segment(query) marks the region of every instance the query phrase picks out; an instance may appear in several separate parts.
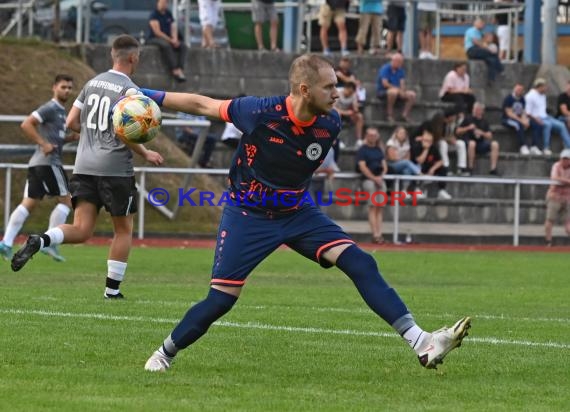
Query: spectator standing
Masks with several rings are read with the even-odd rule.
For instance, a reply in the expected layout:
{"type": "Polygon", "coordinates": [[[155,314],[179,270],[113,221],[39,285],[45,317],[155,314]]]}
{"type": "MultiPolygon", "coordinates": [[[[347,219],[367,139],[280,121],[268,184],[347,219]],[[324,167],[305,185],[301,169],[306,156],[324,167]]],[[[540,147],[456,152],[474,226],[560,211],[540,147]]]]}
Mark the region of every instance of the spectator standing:
{"type": "MultiPolygon", "coordinates": [[[[364,144],[358,149],[357,156],[357,163],[356,167],[362,178],[362,190],[369,193],[371,195],[378,191],[386,192],[386,186],[383,179],[383,175],[387,173],[387,165],[384,153],[380,146],[380,134],[377,128],[368,127],[365,134],[364,144]]],[[[383,210],[383,206],[376,205],[370,201],[368,212],[368,220],[372,234],[372,243],[383,244],[384,240],[382,236],[383,210]]],[[[382,202],[381,198],[378,202],[382,202]]]]}
{"type": "Polygon", "coordinates": [[[337,27],[342,56],[347,56],[349,53],[347,46],[346,11],[349,5],[349,0],[326,0],[326,2],[321,5],[319,13],[320,39],[323,50],[323,54],[326,56],[331,56],[331,51],[329,45],[328,31],[333,20],[337,27]]]}
{"type": "Polygon", "coordinates": [[[503,66],[500,61],[497,54],[492,52],[485,44],[483,40],[483,29],[485,25],[484,21],[478,16],[471,27],[467,30],[464,37],[464,47],[468,58],[472,60],[482,60],[486,63],[488,70],[488,82],[491,83],[495,81],[496,76],[504,70],[503,66]]]}
{"type": "Polygon", "coordinates": [[[231,148],[236,149],[239,144],[241,138],[243,133],[231,122],[226,122],[224,130],[221,136],[221,142],[231,148]]]}
{"type": "Polygon", "coordinates": [[[454,69],[447,73],[444,79],[439,95],[442,101],[454,103],[458,112],[471,113],[475,99],[473,91],[470,87],[470,77],[467,71],[467,62],[459,62],[454,65],[454,69]]]}
{"type": "MultiPolygon", "coordinates": [[[[511,47],[511,28],[509,24],[509,18],[508,13],[500,13],[495,16],[495,22],[497,26],[497,32],[499,53],[499,57],[501,61],[507,60],[509,57],[511,47]]],[[[508,3],[512,2],[512,0],[495,0],[496,3],[508,3]]],[[[499,5],[498,8],[508,8],[508,5],[499,5]]]]}
{"type": "Polygon", "coordinates": [[[469,172],[471,173],[474,167],[475,159],[475,154],[485,154],[490,153],[490,159],[491,165],[489,174],[494,175],[498,175],[497,166],[499,151],[499,146],[498,142],[493,140],[493,135],[490,129],[488,122],[483,118],[485,106],[477,101],[474,105],[472,115],[466,116],[462,123],[456,130],[456,135],[466,140],[468,151],[468,160],[469,172]]]}
{"type": "Polygon", "coordinates": [[[540,145],[540,133],[532,133],[532,143],[530,151],[526,143],[526,132],[531,126],[530,120],[525,111],[524,85],[517,83],[514,87],[512,93],[505,97],[502,107],[502,124],[506,127],[515,131],[517,139],[519,143],[519,150],[521,155],[541,155],[542,153],[538,146],[540,145]]]}
{"type": "Polygon", "coordinates": [[[358,146],[361,141],[364,123],[364,116],[360,111],[356,91],[356,84],[349,82],[343,85],[345,86],[339,90],[339,96],[334,105],[335,108],[341,116],[342,121],[353,124],[355,128],[356,145],[358,146]]]}
{"type": "Polygon", "coordinates": [[[401,115],[403,120],[408,122],[410,112],[416,100],[416,92],[406,88],[405,75],[405,70],[403,69],[404,59],[403,54],[397,53],[392,56],[390,63],[385,64],[379,69],[376,81],[377,95],[378,99],[386,99],[387,103],[387,118],[389,122],[394,122],[393,112],[395,103],[399,99],[404,100],[405,104],[401,115]]]}
{"type": "Polygon", "coordinates": [[[218,24],[219,20],[220,6],[221,0],[198,0],[200,22],[202,29],[202,48],[217,48],[218,46],[215,41],[214,35],[214,31],[218,24]]]}
{"type": "Polygon", "coordinates": [[[378,54],[380,50],[381,30],[383,9],[381,0],[360,0],[359,7],[359,27],[356,39],[358,54],[363,54],[365,45],[366,45],[369,28],[371,34],[370,39],[369,50],[370,54],[378,54]]]}
{"type": "Polygon", "coordinates": [[[149,17],[149,24],[150,30],[147,44],[153,44],[158,46],[162,55],[166,62],[172,76],[179,82],[185,82],[186,78],[183,71],[187,50],[186,45],[180,39],[178,30],[172,14],[168,7],[168,0],[157,0],[156,7],[149,17]]]}
{"type": "Polygon", "coordinates": [[[545,238],[546,246],[552,246],[552,232],[553,226],[559,216],[564,221],[565,229],[568,236],[570,236],[570,149],[564,149],[560,155],[560,160],[552,166],[550,178],[561,183],[551,185],[547,193],[546,200],[547,207],[545,225],[545,238]]]}
{"type": "Polygon", "coordinates": [[[433,32],[436,22],[436,15],[437,5],[435,0],[429,1],[418,1],[417,6],[419,17],[419,38],[420,48],[419,59],[433,59],[437,58],[433,54],[433,32]]]}
{"type": "Polygon", "coordinates": [[[533,88],[525,95],[525,110],[530,119],[534,134],[536,133],[535,139],[539,138],[541,133],[543,140],[543,154],[547,156],[551,156],[550,144],[552,129],[560,134],[565,148],[570,148],[570,136],[566,127],[565,123],[547,114],[547,102],[546,93],[547,87],[546,80],[542,78],[536,78],[533,84],[533,88]]]}
{"type": "Polygon", "coordinates": [[[388,31],[387,38],[387,47],[388,51],[393,50],[402,51],[403,43],[403,34],[405,29],[406,17],[405,7],[404,7],[403,3],[395,2],[389,2],[387,8],[387,27],[388,31]]]}
{"type": "Polygon", "coordinates": [[[254,23],[254,32],[258,50],[262,51],[266,50],[264,46],[262,29],[264,23],[269,22],[270,26],[269,36],[270,38],[270,51],[279,51],[277,44],[277,40],[279,20],[275,4],[275,0],[252,0],[252,19],[254,23]]]}
{"type": "Polygon", "coordinates": [[[558,97],[557,102],[557,118],[562,121],[566,124],[567,129],[570,129],[570,81],[566,86],[565,91],[561,93],[558,97]]]}

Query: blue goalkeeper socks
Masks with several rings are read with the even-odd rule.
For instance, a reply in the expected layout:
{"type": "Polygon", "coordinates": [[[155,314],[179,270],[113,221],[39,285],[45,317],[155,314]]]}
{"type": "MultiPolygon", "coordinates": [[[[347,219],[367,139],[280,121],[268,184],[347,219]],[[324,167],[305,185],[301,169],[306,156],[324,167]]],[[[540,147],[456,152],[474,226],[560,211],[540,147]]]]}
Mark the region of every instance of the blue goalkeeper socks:
{"type": "Polygon", "coordinates": [[[336,266],[344,272],[353,282],[364,300],[371,309],[389,324],[393,326],[396,321],[409,313],[407,308],[394,289],[389,286],[382,277],[375,260],[372,256],[365,252],[355,245],[351,245],[337,259],[336,266]]]}
{"type": "Polygon", "coordinates": [[[156,102],[158,106],[162,106],[164,100],[166,95],[166,92],[162,91],[143,88],[139,90],[146,96],[150,98],[156,102]]]}
{"type": "Polygon", "coordinates": [[[238,298],[230,294],[211,288],[206,299],[193,306],[171,333],[171,339],[177,349],[183,349],[190,345],[200,338],[207,331],[211,324],[228,312],[233,306],[238,298]]]}

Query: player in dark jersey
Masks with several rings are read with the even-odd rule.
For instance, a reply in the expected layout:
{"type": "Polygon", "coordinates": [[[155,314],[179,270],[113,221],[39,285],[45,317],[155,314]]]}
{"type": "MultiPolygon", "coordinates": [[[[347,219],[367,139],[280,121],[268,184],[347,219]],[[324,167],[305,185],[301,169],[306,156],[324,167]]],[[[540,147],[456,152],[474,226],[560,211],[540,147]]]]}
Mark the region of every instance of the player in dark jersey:
{"type": "Polygon", "coordinates": [[[452,326],[429,334],[420,328],[396,292],[384,281],[372,256],[362,251],[342,229],[305,198],[312,174],[320,165],[340,131],[340,116],[332,107],[338,97],[336,87],[337,79],[332,65],[324,58],[314,55],[302,55],[292,63],[289,76],[291,91],[289,96],[257,98],[246,97],[223,101],[195,94],[170,93],[142,89],[143,93],[170,109],[218,118],[233,123],[244,133],[230,167],[230,196],[232,200],[224,209],[218,232],[210,290],[206,298],[192,307],[159,348],[146,362],[145,370],[162,372],[168,368],[177,352],[191,345],[205,333],[211,324],[230,310],[236,302],[248,275],[263,259],[283,244],[326,268],[335,265],[348,275],[369,307],[405,338],[416,352],[423,367],[434,368],[454,348],[460,344],[471,323],[467,316],[452,326]]]}
{"type": "MultiPolygon", "coordinates": [[[[77,139],[78,134],[67,134],[65,125],[66,111],[64,105],[71,94],[73,86],[73,78],[65,74],[58,74],[55,78],[52,86],[53,98],[34,111],[22,122],[21,127],[25,135],[37,145],[34,153],[30,159],[27,178],[22,201],[11,214],[3,238],[0,242],[0,255],[9,261],[12,257],[12,249],[15,238],[30,214],[45,196],[57,198],[58,203],[51,212],[49,222],[50,229],[64,223],[71,209],[71,201],[67,177],[62,166],[62,149],[65,142],[77,139]]],[[[56,246],[52,246],[41,250],[57,261],[64,261],[56,246]]]]}
{"type": "Polygon", "coordinates": [[[73,224],[61,225],[50,229],[40,236],[31,234],[23,248],[14,254],[11,263],[12,270],[19,271],[36,252],[42,247],[68,243],[83,243],[92,236],[96,223],[99,211],[103,206],[110,214],[113,225],[114,235],[108,254],[106,285],[104,295],[105,299],[122,299],[123,295],[119,288],[125,274],[132,241],[133,213],[137,212],[137,197],[133,167],[132,152],[136,153],[154,165],[160,165],[163,160],[159,153],[147,149],[141,144],[126,144],[116,137],[109,116],[110,107],[131,89],[136,90],[136,86],[129,77],[133,74],[139,62],[140,46],[136,39],[128,35],[121,35],[114,40],[111,51],[113,63],[112,69],[98,75],[86,83],[76,100],[66,120],[69,128],[80,133],[80,140],[77,152],[73,174],[70,184],[74,214],[73,224]]]}

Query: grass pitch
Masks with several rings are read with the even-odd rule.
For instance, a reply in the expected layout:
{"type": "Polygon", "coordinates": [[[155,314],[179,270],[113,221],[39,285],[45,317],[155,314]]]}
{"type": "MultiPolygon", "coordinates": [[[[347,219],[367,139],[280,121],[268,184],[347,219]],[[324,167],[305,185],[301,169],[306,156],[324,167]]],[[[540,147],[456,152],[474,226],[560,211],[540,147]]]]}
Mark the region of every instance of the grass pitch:
{"type": "Polygon", "coordinates": [[[550,253],[416,252],[375,252],[385,278],[398,290],[422,327],[429,330],[451,324],[465,314],[473,317],[473,326],[461,349],[452,352],[437,371],[423,369],[408,346],[365,306],[351,282],[336,268],[325,270],[288,250],[276,252],[253,272],[236,307],[193,346],[182,353],[166,374],[151,374],[142,370],[146,360],[189,307],[207,294],[212,251],[140,248],[133,250],[123,290],[126,301],[103,301],[103,294],[107,247],[68,246],[61,249],[69,260],[61,265],[39,255],[17,274],[10,272],[7,262],[0,262],[3,276],[0,309],[0,411],[192,411],[503,411],[567,411],[570,404],[570,285],[567,255],[550,253]]]}

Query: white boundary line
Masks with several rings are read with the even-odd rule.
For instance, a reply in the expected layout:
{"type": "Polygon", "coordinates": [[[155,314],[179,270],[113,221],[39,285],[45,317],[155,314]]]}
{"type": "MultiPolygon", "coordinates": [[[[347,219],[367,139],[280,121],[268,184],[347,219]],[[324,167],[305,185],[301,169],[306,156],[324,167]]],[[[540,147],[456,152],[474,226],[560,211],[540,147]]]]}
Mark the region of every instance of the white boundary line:
{"type": "MultiPolygon", "coordinates": [[[[300,327],[284,326],[254,323],[249,322],[245,323],[222,321],[218,321],[213,324],[217,326],[239,328],[303,333],[318,334],[348,335],[351,336],[367,336],[389,338],[400,338],[396,333],[329,329],[306,327],[300,327]]],[[[26,310],[20,309],[0,308],[0,313],[4,314],[21,315],[31,315],[51,317],[79,318],[120,321],[143,322],[176,324],[179,320],[138,316],[124,316],[95,313],[78,313],[40,310],[26,310]]],[[[500,339],[492,337],[470,337],[467,341],[472,342],[496,345],[507,345],[548,348],[565,349],[570,349],[570,344],[554,342],[535,342],[523,340],[512,340],[500,339]]]]}

